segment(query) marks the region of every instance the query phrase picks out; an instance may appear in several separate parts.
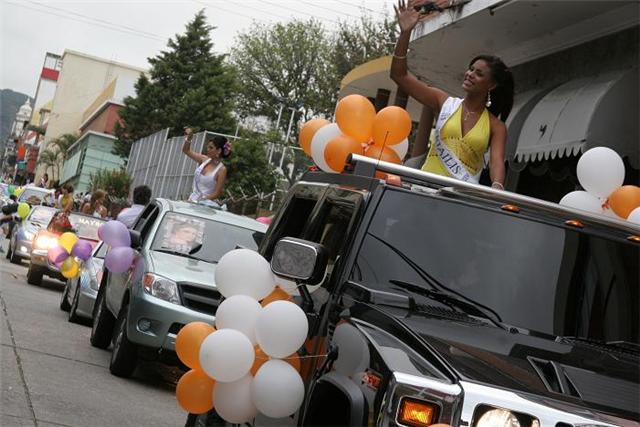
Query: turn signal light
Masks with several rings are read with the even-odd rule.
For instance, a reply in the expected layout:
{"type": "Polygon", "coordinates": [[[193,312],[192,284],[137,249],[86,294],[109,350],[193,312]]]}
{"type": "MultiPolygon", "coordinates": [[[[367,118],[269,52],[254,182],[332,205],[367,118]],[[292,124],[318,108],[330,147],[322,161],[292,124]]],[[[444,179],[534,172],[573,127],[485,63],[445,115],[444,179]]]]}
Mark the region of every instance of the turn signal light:
{"type": "Polygon", "coordinates": [[[577,220],[568,220],[564,222],[566,225],[578,228],[584,228],[584,224],[581,222],[577,220]]]}
{"type": "Polygon", "coordinates": [[[520,212],[520,208],[514,205],[510,204],[506,204],[501,206],[501,209],[507,211],[514,213],[518,213],[520,212]]]}
{"type": "Polygon", "coordinates": [[[631,241],[635,243],[640,243],[640,236],[636,235],[632,235],[627,237],[627,240],[631,241]]]}
{"type": "Polygon", "coordinates": [[[401,401],[397,419],[400,424],[412,427],[425,427],[433,424],[437,413],[437,407],[435,404],[413,399],[405,398],[401,401]]]}

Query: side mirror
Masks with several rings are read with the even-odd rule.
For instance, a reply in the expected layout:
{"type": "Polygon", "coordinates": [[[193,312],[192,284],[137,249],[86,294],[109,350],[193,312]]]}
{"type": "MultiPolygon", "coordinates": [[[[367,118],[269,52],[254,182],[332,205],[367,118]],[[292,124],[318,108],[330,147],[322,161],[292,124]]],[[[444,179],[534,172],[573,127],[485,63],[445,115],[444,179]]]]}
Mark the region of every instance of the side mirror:
{"type": "Polygon", "coordinates": [[[131,248],[135,249],[139,249],[141,246],[141,239],[140,232],[135,230],[129,230],[131,243],[131,248]]]}
{"type": "Polygon", "coordinates": [[[323,245],[300,239],[289,237],[285,237],[277,242],[274,251],[271,261],[271,269],[277,275],[289,279],[311,285],[316,285],[322,282],[325,276],[328,259],[328,253],[326,249],[323,245]]]}

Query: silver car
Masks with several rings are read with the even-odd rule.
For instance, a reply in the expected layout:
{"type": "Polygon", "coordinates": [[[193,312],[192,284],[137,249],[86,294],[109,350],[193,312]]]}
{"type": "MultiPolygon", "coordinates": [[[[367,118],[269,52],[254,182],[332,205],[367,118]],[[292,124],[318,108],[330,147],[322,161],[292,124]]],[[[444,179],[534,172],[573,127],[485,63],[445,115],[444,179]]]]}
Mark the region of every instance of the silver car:
{"type": "Polygon", "coordinates": [[[216,310],[221,298],[214,283],[215,264],[227,252],[237,247],[257,249],[267,228],[264,224],[248,218],[197,204],[157,199],[142,211],[132,230],[132,244],[137,250],[133,264],[129,272],[118,274],[105,271],[94,308],[91,341],[93,346],[105,349],[113,342],[113,351],[110,364],[111,374],[127,377],[132,374],[140,356],[153,357],[169,362],[175,362],[175,341],[177,333],[187,323],[201,321],[213,324],[216,310]]]}
{"type": "Polygon", "coordinates": [[[46,227],[56,211],[55,208],[44,206],[35,206],[24,221],[16,223],[11,233],[8,249],[6,257],[13,263],[19,263],[23,260],[29,260],[31,256],[33,240],[38,231],[46,227]]]}
{"type": "Polygon", "coordinates": [[[66,285],[61,298],[60,309],[69,312],[68,320],[75,323],[79,323],[84,319],[91,319],[95,301],[102,278],[104,258],[106,254],[108,246],[100,241],[93,250],[91,258],[81,264],[80,272],[78,277],[71,279],[67,279],[66,285]]]}

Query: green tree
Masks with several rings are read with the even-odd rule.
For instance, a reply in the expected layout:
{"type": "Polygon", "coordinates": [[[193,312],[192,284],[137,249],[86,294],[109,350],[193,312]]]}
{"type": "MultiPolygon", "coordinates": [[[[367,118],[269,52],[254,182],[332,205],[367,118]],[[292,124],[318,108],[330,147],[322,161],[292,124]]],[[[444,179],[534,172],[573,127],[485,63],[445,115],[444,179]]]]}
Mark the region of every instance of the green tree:
{"type": "MultiPolygon", "coordinates": [[[[231,60],[237,69],[241,94],[237,105],[242,115],[254,116],[265,116],[275,122],[281,103],[286,107],[299,108],[302,113],[296,116],[294,130],[301,119],[305,120],[314,115],[328,115],[333,112],[336,86],[331,82],[327,82],[327,76],[331,67],[329,60],[330,43],[324,28],[318,21],[312,20],[304,21],[295,20],[285,23],[277,23],[272,25],[258,24],[247,31],[238,35],[235,47],[231,50],[231,60]]],[[[279,128],[284,132],[287,128],[291,111],[285,108],[279,128]]]]}
{"type": "Polygon", "coordinates": [[[107,192],[110,200],[126,198],[128,196],[131,184],[133,180],[132,179],[125,169],[103,169],[91,174],[90,175],[90,188],[92,192],[101,189],[107,192]]]}
{"type": "Polygon", "coordinates": [[[64,134],[50,141],[49,141],[44,151],[39,154],[38,159],[38,163],[46,166],[51,172],[54,181],[59,179],[67,157],[69,148],[80,138],[75,134],[64,134]]]}
{"type": "Polygon", "coordinates": [[[240,136],[242,139],[233,143],[233,154],[229,159],[224,161],[228,171],[228,178],[225,188],[227,194],[236,197],[243,195],[254,195],[258,193],[268,193],[274,190],[278,176],[273,166],[268,162],[266,148],[266,139],[263,135],[253,132],[242,130],[240,136]]]}
{"type": "Polygon", "coordinates": [[[212,54],[213,44],[210,37],[210,31],[214,28],[207,24],[204,12],[200,11],[186,26],[185,32],[168,41],[168,49],[148,60],[151,66],[148,76],[143,73],[135,84],[136,96],[126,98],[120,113],[122,124],[116,126],[116,135],[118,139],[113,152],[123,157],[128,157],[132,142],[166,127],[173,128],[172,135],[182,134],[184,126],[226,133],[234,131],[235,121],[232,115],[234,104],[236,85],[235,74],[232,67],[225,63],[225,56],[212,54]]]}
{"type": "Polygon", "coordinates": [[[52,180],[55,181],[59,179],[59,168],[58,157],[56,153],[51,150],[47,149],[39,154],[37,163],[46,166],[47,170],[51,169],[52,180]]]}

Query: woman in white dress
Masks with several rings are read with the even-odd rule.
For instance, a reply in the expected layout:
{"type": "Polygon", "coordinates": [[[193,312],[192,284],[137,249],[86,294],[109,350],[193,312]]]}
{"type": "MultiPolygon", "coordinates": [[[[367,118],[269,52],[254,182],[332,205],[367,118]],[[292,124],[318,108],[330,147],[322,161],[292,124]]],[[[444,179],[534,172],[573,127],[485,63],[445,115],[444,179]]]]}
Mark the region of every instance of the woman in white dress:
{"type": "Polygon", "coordinates": [[[206,154],[201,154],[193,151],[190,146],[193,135],[193,131],[189,128],[185,128],[185,140],[182,147],[182,152],[199,164],[194,174],[193,189],[191,194],[188,200],[192,202],[209,205],[217,207],[222,207],[217,199],[222,195],[227,175],[227,171],[221,160],[229,157],[231,153],[231,145],[225,137],[216,135],[206,143],[206,154]]]}

